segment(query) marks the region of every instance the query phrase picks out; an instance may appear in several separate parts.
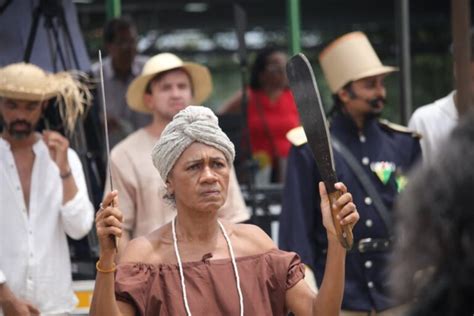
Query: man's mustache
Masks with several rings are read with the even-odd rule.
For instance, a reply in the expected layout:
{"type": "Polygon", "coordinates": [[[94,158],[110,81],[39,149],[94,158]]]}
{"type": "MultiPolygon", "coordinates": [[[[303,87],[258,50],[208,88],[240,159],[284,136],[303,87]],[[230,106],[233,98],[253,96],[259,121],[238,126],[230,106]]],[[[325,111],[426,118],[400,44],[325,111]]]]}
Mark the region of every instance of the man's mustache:
{"type": "Polygon", "coordinates": [[[382,96],[376,97],[372,99],[368,99],[361,97],[354,92],[350,92],[351,98],[354,99],[358,99],[362,100],[366,102],[373,108],[377,108],[380,102],[384,105],[386,104],[386,98],[382,96]]]}
{"type": "Polygon", "coordinates": [[[378,97],[367,101],[370,106],[374,108],[378,107],[378,106],[381,102],[383,105],[386,104],[386,98],[382,97],[378,97]]]}
{"type": "Polygon", "coordinates": [[[25,120],[23,120],[19,119],[21,120],[16,120],[11,122],[9,125],[10,128],[12,129],[18,125],[23,125],[27,127],[28,129],[32,129],[32,124],[29,122],[25,120]]]}
{"type": "Polygon", "coordinates": [[[25,120],[20,119],[18,120],[12,121],[7,127],[9,134],[17,138],[22,138],[26,136],[27,136],[33,132],[33,125],[29,122],[25,120]],[[18,126],[25,126],[26,128],[22,130],[17,130],[18,126]]]}

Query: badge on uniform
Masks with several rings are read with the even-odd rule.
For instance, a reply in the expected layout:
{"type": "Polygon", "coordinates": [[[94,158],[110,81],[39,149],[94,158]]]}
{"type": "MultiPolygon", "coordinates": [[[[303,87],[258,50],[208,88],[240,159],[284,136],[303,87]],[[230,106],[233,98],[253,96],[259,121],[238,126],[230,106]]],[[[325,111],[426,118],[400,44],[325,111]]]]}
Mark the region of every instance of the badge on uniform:
{"type": "Polygon", "coordinates": [[[396,178],[397,190],[400,193],[405,187],[408,181],[406,177],[402,174],[397,174],[396,178]]]}
{"type": "Polygon", "coordinates": [[[396,165],[391,162],[381,161],[379,162],[372,162],[370,165],[371,170],[376,174],[383,184],[387,184],[387,183],[396,169],[396,165]]]}

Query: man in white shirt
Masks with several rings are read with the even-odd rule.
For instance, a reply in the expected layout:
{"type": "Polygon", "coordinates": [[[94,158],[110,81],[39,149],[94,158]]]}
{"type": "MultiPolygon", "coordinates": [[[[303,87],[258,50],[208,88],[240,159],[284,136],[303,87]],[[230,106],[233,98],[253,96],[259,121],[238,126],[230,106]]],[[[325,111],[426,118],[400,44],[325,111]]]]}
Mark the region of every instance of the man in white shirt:
{"type": "Polygon", "coordinates": [[[82,168],[78,155],[69,146],[68,140],[56,131],[45,131],[41,134],[34,131],[50,98],[57,98],[64,101],[60,103],[63,122],[70,131],[74,129],[74,123],[88,102],[80,92],[78,82],[66,73],[56,74],[48,74],[38,67],[31,64],[19,63],[0,68],[0,115],[3,125],[0,141],[0,285],[0,315],[61,315],[71,312],[77,303],[72,287],[71,266],[66,234],[75,240],[85,236],[91,229],[94,217],[93,207],[89,199],[82,168]],[[69,98],[63,99],[69,93],[69,98]]]}
{"type": "MultiPolygon", "coordinates": [[[[412,115],[409,122],[408,127],[420,133],[422,137],[420,141],[424,162],[429,162],[433,160],[453,129],[458,123],[459,118],[456,103],[456,91],[452,91],[446,96],[429,104],[419,107],[412,115]]],[[[474,101],[474,32],[471,32],[471,61],[470,65],[471,81],[470,86],[471,98],[471,102],[474,101]]],[[[454,76],[456,79],[456,72],[454,76]]]]}
{"type": "Polygon", "coordinates": [[[409,122],[408,127],[422,135],[421,136],[420,143],[422,150],[424,162],[428,162],[434,160],[441,146],[448,137],[453,128],[458,124],[458,112],[455,103],[455,98],[456,94],[454,90],[446,96],[429,104],[419,107],[412,115],[409,122]]]}
{"type": "MultiPolygon", "coordinates": [[[[179,111],[192,104],[201,104],[210,94],[212,90],[212,81],[210,73],[207,67],[196,63],[184,62],[175,55],[168,53],[163,53],[152,57],[145,65],[141,75],[132,81],[127,91],[127,101],[132,110],[152,115],[152,123],[134,132],[112,149],[111,156],[111,169],[113,177],[113,184],[119,195],[119,202],[124,216],[123,223],[123,233],[120,239],[120,249],[124,248],[128,241],[132,238],[145,235],[165,224],[175,217],[176,211],[171,203],[164,198],[166,191],[165,183],[153,166],[151,155],[152,149],[166,126],[179,111]]],[[[242,222],[248,220],[250,216],[242,196],[234,170],[232,167],[229,182],[227,201],[219,211],[220,217],[232,222],[242,222]]],[[[105,192],[110,191],[107,183],[105,192]]]]}

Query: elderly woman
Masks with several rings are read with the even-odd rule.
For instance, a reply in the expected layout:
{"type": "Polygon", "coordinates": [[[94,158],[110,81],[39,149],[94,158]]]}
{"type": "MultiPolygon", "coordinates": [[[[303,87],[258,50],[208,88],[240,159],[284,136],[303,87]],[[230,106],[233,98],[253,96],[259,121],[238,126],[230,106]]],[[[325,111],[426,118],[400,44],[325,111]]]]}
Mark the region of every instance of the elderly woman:
{"type": "MultiPolygon", "coordinates": [[[[216,116],[206,107],[190,106],[177,114],[165,129],[152,154],[153,162],[168,186],[166,195],[176,207],[177,215],[174,220],[144,237],[140,237],[130,242],[116,267],[114,243],[110,235],[121,236],[121,217],[117,192],[111,192],[104,198],[102,205],[115,205],[100,209],[95,221],[100,244],[100,259],[97,263],[97,275],[91,311],[91,315],[283,315],[290,311],[298,315],[338,315],[342,298],[344,275],[345,249],[338,243],[330,212],[329,204],[324,185],[320,185],[324,223],[327,230],[329,244],[325,276],[318,295],[312,292],[303,279],[304,268],[296,254],[278,250],[270,238],[256,226],[223,222],[218,221],[217,211],[225,202],[228,185],[229,173],[234,156],[234,147],[227,137],[219,128],[216,116]]],[[[354,225],[359,217],[351,196],[341,182],[335,187],[343,193],[335,205],[340,209],[339,217],[342,225],[354,225]]]]}

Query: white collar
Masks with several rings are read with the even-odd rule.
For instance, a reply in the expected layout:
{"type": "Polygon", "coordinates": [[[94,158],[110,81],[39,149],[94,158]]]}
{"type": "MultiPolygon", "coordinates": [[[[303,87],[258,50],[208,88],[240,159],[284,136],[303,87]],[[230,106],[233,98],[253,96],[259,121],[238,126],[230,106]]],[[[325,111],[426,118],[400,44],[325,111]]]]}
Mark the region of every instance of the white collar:
{"type": "MultiPolygon", "coordinates": [[[[40,134],[35,132],[36,135],[39,135],[38,139],[37,140],[33,145],[32,148],[34,153],[37,155],[43,152],[47,149],[46,145],[41,137],[40,134]]],[[[7,141],[2,137],[0,137],[0,149],[11,151],[11,146],[9,142],[7,141]]]]}

